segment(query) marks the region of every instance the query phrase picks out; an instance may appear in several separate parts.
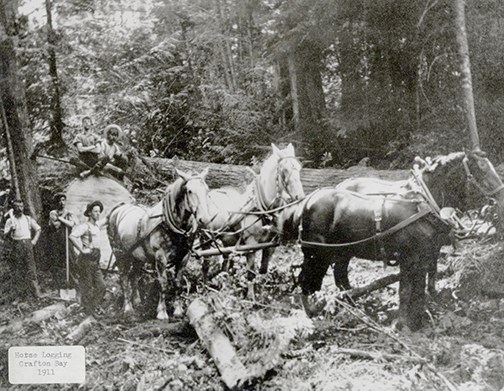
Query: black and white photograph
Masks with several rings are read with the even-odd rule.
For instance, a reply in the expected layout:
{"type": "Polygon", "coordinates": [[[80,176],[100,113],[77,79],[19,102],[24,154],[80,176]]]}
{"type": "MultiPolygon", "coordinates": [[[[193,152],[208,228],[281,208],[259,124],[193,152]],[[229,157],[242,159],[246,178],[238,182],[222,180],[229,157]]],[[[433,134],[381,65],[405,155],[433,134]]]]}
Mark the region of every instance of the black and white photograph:
{"type": "Polygon", "coordinates": [[[504,2],[497,0],[0,0],[0,390],[333,391],[491,391],[504,390],[504,253],[504,2]]]}

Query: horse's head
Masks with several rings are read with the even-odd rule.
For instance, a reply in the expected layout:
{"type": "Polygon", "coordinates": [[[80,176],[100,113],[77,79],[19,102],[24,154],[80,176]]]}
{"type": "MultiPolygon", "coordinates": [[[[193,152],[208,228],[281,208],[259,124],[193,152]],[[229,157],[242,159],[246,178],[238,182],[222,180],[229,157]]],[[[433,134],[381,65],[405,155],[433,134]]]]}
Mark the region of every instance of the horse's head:
{"type": "Polygon", "coordinates": [[[438,157],[433,160],[415,160],[421,166],[420,170],[424,179],[437,202],[442,206],[448,206],[466,208],[469,206],[474,207],[474,204],[468,205],[469,199],[468,185],[479,190],[479,199],[481,195],[496,198],[500,206],[504,211],[504,186],[500,178],[492,164],[483,152],[479,150],[468,152],[458,152],[443,156],[438,157]]]}
{"type": "Polygon", "coordinates": [[[277,192],[283,200],[288,202],[304,198],[305,196],[300,176],[301,164],[295,155],[293,144],[289,144],[285,149],[281,150],[272,143],[273,156],[276,158],[276,180],[277,192]]]}
{"type": "Polygon", "coordinates": [[[448,155],[437,156],[432,160],[429,156],[425,159],[415,158],[414,170],[421,178],[425,184],[427,189],[431,194],[439,207],[449,206],[464,209],[467,207],[468,198],[467,187],[467,179],[462,162],[465,157],[465,152],[455,152],[448,155]]]}
{"type": "Polygon", "coordinates": [[[466,174],[469,179],[485,196],[498,198],[499,196],[503,197],[502,193],[504,190],[504,185],[501,179],[497,173],[493,165],[487,157],[485,153],[479,150],[475,150],[470,152],[466,152],[466,156],[463,163],[466,174]]]}
{"type": "Polygon", "coordinates": [[[499,230],[504,231],[504,185],[500,177],[496,171],[493,165],[487,157],[485,153],[477,149],[470,152],[466,152],[466,157],[463,162],[467,177],[481,193],[496,200],[498,208],[497,211],[499,219],[499,230]]]}
{"type": "Polygon", "coordinates": [[[209,188],[205,181],[205,178],[208,173],[208,166],[201,173],[194,175],[189,174],[177,169],[176,170],[177,175],[182,179],[179,193],[181,197],[181,204],[180,208],[184,211],[188,213],[194,218],[195,228],[200,227],[206,227],[210,221],[210,216],[208,208],[208,194],[209,188]]]}

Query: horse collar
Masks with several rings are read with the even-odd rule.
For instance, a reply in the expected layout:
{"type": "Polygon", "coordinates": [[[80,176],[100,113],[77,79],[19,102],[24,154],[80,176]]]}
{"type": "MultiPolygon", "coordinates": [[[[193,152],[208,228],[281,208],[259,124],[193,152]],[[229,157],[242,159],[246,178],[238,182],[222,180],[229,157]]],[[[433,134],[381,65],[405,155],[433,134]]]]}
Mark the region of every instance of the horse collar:
{"type": "Polygon", "coordinates": [[[194,232],[190,231],[186,231],[179,227],[175,219],[174,212],[172,206],[172,194],[170,189],[168,189],[168,195],[164,198],[163,203],[163,217],[164,217],[163,221],[168,227],[172,231],[178,234],[186,236],[194,232]]]}

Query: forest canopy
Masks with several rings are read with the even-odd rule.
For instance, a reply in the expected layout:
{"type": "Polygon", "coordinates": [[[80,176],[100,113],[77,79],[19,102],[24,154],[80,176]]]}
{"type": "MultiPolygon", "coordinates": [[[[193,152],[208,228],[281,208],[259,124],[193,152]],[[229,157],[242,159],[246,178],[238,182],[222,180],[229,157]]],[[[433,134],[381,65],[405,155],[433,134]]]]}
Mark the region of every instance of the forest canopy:
{"type": "MultiPolygon", "coordinates": [[[[385,1],[349,0],[56,0],[49,2],[28,0],[20,9],[18,47],[29,113],[36,142],[61,137],[68,143],[77,129],[83,116],[90,115],[100,130],[110,123],[120,124],[142,154],[223,163],[249,164],[266,153],[270,143],[293,142],[306,165],[314,167],[349,166],[368,156],[372,165],[383,168],[408,166],[415,155],[425,156],[459,150],[467,146],[469,137],[460,100],[460,73],[456,50],[452,0],[385,1]],[[50,10],[52,26],[48,25],[46,9],[50,10]]],[[[497,0],[467,2],[466,11],[476,113],[482,147],[496,163],[503,160],[504,140],[498,124],[504,121],[503,29],[504,3],[497,0]]]]}

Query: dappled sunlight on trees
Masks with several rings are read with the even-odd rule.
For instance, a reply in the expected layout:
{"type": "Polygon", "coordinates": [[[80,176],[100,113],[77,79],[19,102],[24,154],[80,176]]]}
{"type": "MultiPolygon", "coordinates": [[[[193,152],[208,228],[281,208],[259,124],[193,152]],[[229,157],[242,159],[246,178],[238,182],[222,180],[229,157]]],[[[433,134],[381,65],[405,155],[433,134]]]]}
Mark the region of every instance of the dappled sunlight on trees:
{"type": "MultiPolygon", "coordinates": [[[[449,0],[393,1],[385,2],[326,0],[244,0],[100,1],[56,1],[53,5],[54,42],[63,114],[65,141],[70,141],[83,115],[91,115],[100,130],[109,123],[117,123],[135,140],[142,154],[217,162],[250,163],[251,159],[264,156],[271,142],[293,142],[308,166],[348,166],[368,156],[373,166],[399,167],[409,164],[413,155],[436,154],[463,148],[468,141],[464,117],[460,104],[460,77],[455,47],[452,4],[449,0]]],[[[500,161],[504,144],[498,124],[504,114],[500,107],[503,75],[501,68],[500,27],[504,5],[494,0],[467,4],[469,47],[472,58],[476,112],[483,148],[500,161]]],[[[28,108],[38,141],[49,137],[51,99],[53,92],[47,59],[47,33],[43,15],[37,24],[28,23],[30,16],[21,18],[19,48],[23,74],[27,84],[28,108]]]]}

